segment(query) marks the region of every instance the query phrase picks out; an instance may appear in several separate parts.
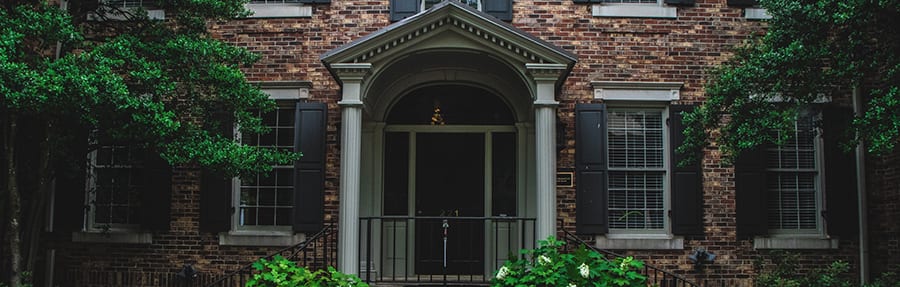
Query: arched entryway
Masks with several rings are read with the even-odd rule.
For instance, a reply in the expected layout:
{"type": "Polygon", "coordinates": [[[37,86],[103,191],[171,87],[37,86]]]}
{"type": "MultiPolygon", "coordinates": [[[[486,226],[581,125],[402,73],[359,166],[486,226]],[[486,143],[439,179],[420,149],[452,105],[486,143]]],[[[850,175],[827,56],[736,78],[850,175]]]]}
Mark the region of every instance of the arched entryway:
{"type": "Polygon", "coordinates": [[[446,2],[322,55],[322,60],[341,85],[341,125],[339,270],[350,273],[382,277],[390,273],[395,281],[434,274],[439,250],[441,273],[483,280],[507,254],[497,255],[500,247],[517,248],[527,246],[508,243],[523,239],[522,234],[531,234],[531,240],[555,234],[555,128],[556,92],[575,62],[574,55],[480,12],[469,9],[454,0],[446,2]],[[475,241],[474,255],[451,258],[458,262],[468,262],[466,267],[444,269],[443,220],[456,220],[470,217],[479,223],[470,227],[468,245],[475,241]],[[501,228],[493,223],[517,217],[535,218],[529,227],[520,220],[501,228]],[[431,225],[422,223],[428,216],[439,220],[438,236],[422,230],[431,225]],[[495,236],[503,232],[519,234],[519,238],[495,236]],[[510,191],[501,191],[500,182],[510,182],[510,191]],[[435,238],[439,245],[424,243],[435,238]]]}
{"type": "Polygon", "coordinates": [[[384,132],[383,205],[381,223],[385,223],[382,232],[387,238],[405,237],[401,248],[396,248],[396,242],[385,242],[383,250],[396,250],[380,254],[388,259],[382,270],[389,273],[418,274],[483,275],[485,270],[496,268],[495,259],[504,259],[509,252],[515,252],[520,246],[518,213],[524,204],[519,204],[518,173],[519,168],[517,133],[513,113],[502,99],[487,90],[471,86],[443,84],[419,88],[407,94],[394,104],[388,115],[384,132]],[[398,270],[396,263],[407,260],[413,263],[398,270]],[[495,244],[500,238],[504,239],[501,245],[495,244]],[[509,221],[490,220],[496,217],[509,221]]]}

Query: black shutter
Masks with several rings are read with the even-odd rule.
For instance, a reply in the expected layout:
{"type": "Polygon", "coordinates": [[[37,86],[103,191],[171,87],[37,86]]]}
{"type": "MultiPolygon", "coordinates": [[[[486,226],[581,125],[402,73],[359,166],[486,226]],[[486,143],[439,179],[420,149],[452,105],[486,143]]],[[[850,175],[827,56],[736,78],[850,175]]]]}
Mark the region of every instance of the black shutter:
{"type": "Polygon", "coordinates": [[[414,15],[419,12],[420,4],[420,0],[391,0],[390,5],[390,13],[391,21],[398,21],[408,17],[414,15]]]}
{"type": "Polygon", "coordinates": [[[754,6],[758,4],[757,0],[727,0],[727,4],[730,6],[746,7],[750,7],[754,6]]]}
{"type": "Polygon", "coordinates": [[[88,132],[78,130],[77,133],[82,136],[76,136],[72,143],[70,143],[68,152],[64,155],[65,160],[57,163],[54,200],[54,212],[53,227],[54,231],[70,232],[83,230],[85,220],[85,212],[87,211],[86,196],[86,178],[88,143],[88,132]]]}
{"type": "Polygon", "coordinates": [[[298,102],[296,106],[295,123],[295,151],[300,152],[304,155],[294,164],[294,193],[293,230],[299,232],[317,232],[323,228],[324,214],[324,192],[325,170],[326,138],[326,120],[327,106],[323,103],[306,103],[298,102]]]}
{"type": "Polygon", "coordinates": [[[825,107],[822,117],[824,150],[824,160],[825,194],[826,208],[825,217],[828,234],[845,239],[854,237],[858,235],[858,197],[856,171],[856,163],[854,159],[854,153],[845,151],[839,144],[846,138],[843,133],[848,132],[850,122],[853,116],[852,111],[838,107],[825,107]]]}
{"type": "MultiPolygon", "coordinates": [[[[200,230],[206,232],[221,232],[230,230],[231,226],[232,204],[232,178],[227,178],[223,174],[215,172],[211,169],[203,168],[201,172],[200,209],[200,230]]],[[[213,120],[209,125],[215,127],[218,123],[218,128],[212,131],[233,138],[234,134],[234,119],[233,114],[226,112],[217,112],[212,115],[213,120]]]]}
{"type": "Polygon", "coordinates": [[[607,216],[607,182],[608,178],[607,169],[607,112],[604,104],[577,104],[576,110],[576,232],[580,234],[606,234],[609,228],[607,216]]]}
{"type": "Polygon", "coordinates": [[[483,12],[484,12],[501,20],[506,21],[512,21],[512,14],[513,0],[483,0],[483,12]]]}
{"type": "Polygon", "coordinates": [[[764,235],[768,233],[767,217],[766,162],[766,150],[765,146],[760,146],[752,150],[746,150],[736,159],[735,166],[735,190],[737,234],[738,238],[751,238],[756,235],[764,235]]]}
{"type": "Polygon", "coordinates": [[[665,0],[665,3],[670,5],[689,6],[693,5],[695,4],[695,0],[665,0]]]}
{"type": "Polygon", "coordinates": [[[694,105],[672,105],[670,109],[668,126],[670,139],[670,164],[672,173],[671,180],[672,232],[677,235],[704,235],[703,220],[703,197],[701,160],[694,161],[684,166],[678,165],[686,156],[675,151],[684,141],[685,137],[683,133],[682,112],[688,112],[694,109],[694,105]]]}
{"type": "Polygon", "coordinates": [[[164,231],[169,229],[171,205],[172,187],[172,170],[168,162],[163,159],[155,152],[146,152],[144,159],[144,166],[141,172],[144,186],[141,195],[141,205],[139,210],[140,222],[142,226],[150,230],[159,231],[164,231]]]}

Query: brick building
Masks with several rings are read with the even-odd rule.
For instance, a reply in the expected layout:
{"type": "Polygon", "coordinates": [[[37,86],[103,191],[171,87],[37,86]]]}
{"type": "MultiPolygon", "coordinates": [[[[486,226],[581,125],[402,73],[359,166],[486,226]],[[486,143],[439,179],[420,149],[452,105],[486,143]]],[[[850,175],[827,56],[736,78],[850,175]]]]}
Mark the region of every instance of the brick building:
{"type": "MultiPolygon", "coordinates": [[[[624,252],[695,281],[709,280],[732,286],[749,286],[757,263],[779,250],[796,253],[801,269],[812,269],[840,259],[851,263],[854,271],[876,274],[898,263],[898,156],[863,159],[839,153],[828,136],[849,101],[837,99],[813,108],[797,122],[795,142],[740,159],[735,166],[723,164],[715,146],[706,149],[701,164],[680,167],[673,149],[680,144],[680,113],[704,101],[703,86],[709,69],[728,59],[734,46],[765,29],[766,12],[745,1],[707,0],[560,0],[556,1],[502,0],[266,1],[248,3],[254,17],[210,24],[215,37],[263,55],[261,61],[244,71],[280,104],[277,110],[263,117],[274,133],[243,141],[256,144],[300,149],[305,155],[296,166],[276,166],[271,176],[254,180],[224,179],[194,166],[180,166],[158,173],[151,160],[134,167],[111,146],[91,154],[85,175],[57,183],[57,189],[95,190],[118,179],[144,178],[144,186],[160,191],[139,199],[114,192],[58,192],[43,276],[60,286],[78,285],[71,276],[91,271],[164,277],[189,264],[209,278],[232,271],[276,250],[302,242],[326,226],[335,225],[338,269],[387,282],[443,273],[443,219],[448,219],[448,273],[457,278],[485,278],[513,251],[534,246],[535,239],[575,232],[599,248],[624,252]],[[867,193],[868,244],[860,244],[858,207],[859,184],[867,193]],[[696,269],[687,257],[700,247],[717,255],[715,262],[696,269]],[[860,256],[869,257],[872,267],[861,266],[860,256]]],[[[167,285],[142,281],[125,285],[167,285]]],[[[165,17],[165,11],[150,11],[156,17],[165,17]]]]}

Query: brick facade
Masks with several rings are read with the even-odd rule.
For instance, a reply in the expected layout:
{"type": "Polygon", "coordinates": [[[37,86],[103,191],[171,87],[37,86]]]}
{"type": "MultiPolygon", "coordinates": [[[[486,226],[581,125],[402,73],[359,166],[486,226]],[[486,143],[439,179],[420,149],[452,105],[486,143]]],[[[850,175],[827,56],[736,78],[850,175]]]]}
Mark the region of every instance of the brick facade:
{"type": "MultiPolygon", "coordinates": [[[[591,16],[591,5],[574,3],[570,0],[550,1],[515,0],[513,26],[578,55],[578,61],[558,95],[558,116],[567,128],[565,147],[558,155],[557,168],[575,168],[574,111],[576,103],[596,103],[590,81],[633,81],[684,82],[679,103],[700,103],[704,100],[703,87],[708,70],[729,58],[732,47],[764,29],[766,22],[744,19],[742,8],[726,6],[726,0],[698,0],[695,6],[678,7],[678,19],[630,18],[604,18],[591,16]]],[[[215,37],[260,54],[262,60],[245,70],[250,81],[312,81],[309,101],[328,103],[328,109],[325,222],[338,222],[341,111],[337,103],[341,97],[341,87],[318,59],[323,53],[389,25],[389,1],[334,0],[329,4],[314,4],[312,18],[245,19],[209,24],[215,37]]],[[[235,269],[280,248],[267,247],[219,246],[217,235],[199,231],[200,168],[190,166],[177,168],[174,173],[172,200],[172,220],[169,231],[153,234],[153,243],[148,245],[72,243],[69,234],[54,234],[46,245],[56,250],[56,269],[58,274],[73,268],[112,270],[143,270],[150,272],[175,273],[183,263],[192,263],[201,273],[218,274],[235,269]]],[[[721,153],[713,146],[705,150],[703,170],[705,236],[686,238],[683,250],[649,251],[628,251],[624,252],[696,280],[711,280],[733,286],[748,286],[756,271],[754,263],[767,258],[771,252],[755,250],[751,240],[737,240],[735,215],[734,168],[721,163],[721,153]],[[716,262],[697,272],[685,257],[696,247],[704,247],[718,255],[716,262]]],[[[895,155],[870,158],[867,163],[869,196],[868,200],[874,272],[879,272],[900,263],[900,207],[900,156],[895,155]]],[[[839,250],[796,250],[803,271],[837,260],[849,261],[856,270],[858,258],[857,239],[841,240],[839,250]]],[[[557,194],[558,228],[573,231],[575,224],[575,188],[559,188],[557,194]]]]}

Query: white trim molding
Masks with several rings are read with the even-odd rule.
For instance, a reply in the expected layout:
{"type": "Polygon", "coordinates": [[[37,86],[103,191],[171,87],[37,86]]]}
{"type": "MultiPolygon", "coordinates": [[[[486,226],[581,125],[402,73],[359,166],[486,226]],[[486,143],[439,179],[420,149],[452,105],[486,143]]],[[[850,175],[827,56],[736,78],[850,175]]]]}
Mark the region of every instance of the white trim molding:
{"type": "Polygon", "coordinates": [[[638,235],[620,236],[610,235],[600,235],[595,237],[596,242],[595,246],[602,249],[623,250],[677,250],[684,249],[684,239],[681,237],[646,235],[642,236],[638,235]]]}
{"type": "Polygon", "coordinates": [[[596,4],[592,6],[592,16],[597,17],[617,17],[640,18],[677,18],[677,8],[675,7],[653,4],[596,4]]]}
{"type": "Polygon", "coordinates": [[[153,240],[152,233],[144,232],[110,231],[112,232],[99,232],[84,231],[80,232],[72,232],[72,242],[97,243],[114,243],[137,244],[151,244],[153,240]]]}
{"type": "Polygon", "coordinates": [[[219,244],[225,246],[291,246],[302,242],[306,239],[306,235],[302,233],[293,234],[292,232],[280,232],[274,231],[270,232],[260,231],[233,231],[229,232],[224,232],[219,234],[219,244]]]}
{"type": "Polygon", "coordinates": [[[820,237],[755,237],[753,240],[753,245],[754,249],[839,249],[839,240],[830,238],[820,237]]]}
{"type": "Polygon", "coordinates": [[[683,85],[683,82],[640,82],[618,81],[592,81],[591,85],[594,89],[594,98],[606,101],[612,100],[633,101],[675,101],[680,99],[680,90],[683,85]]]}
{"type": "Polygon", "coordinates": [[[762,8],[745,8],[744,11],[744,16],[746,19],[757,20],[767,20],[772,18],[772,16],[768,13],[766,9],[762,8]]]}
{"type": "Polygon", "coordinates": [[[309,90],[311,89],[312,85],[310,81],[284,81],[282,82],[259,82],[260,88],[261,91],[269,95],[269,98],[275,100],[292,100],[309,99],[309,90]]]}
{"type": "Polygon", "coordinates": [[[300,4],[302,3],[275,3],[271,4],[255,3],[245,4],[245,8],[253,12],[254,13],[247,18],[307,18],[312,17],[313,12],[311,6],[300,4]]]}

